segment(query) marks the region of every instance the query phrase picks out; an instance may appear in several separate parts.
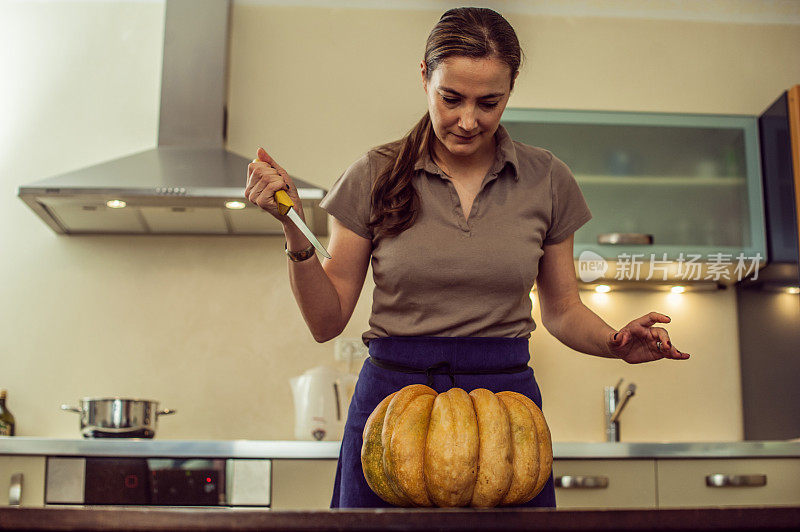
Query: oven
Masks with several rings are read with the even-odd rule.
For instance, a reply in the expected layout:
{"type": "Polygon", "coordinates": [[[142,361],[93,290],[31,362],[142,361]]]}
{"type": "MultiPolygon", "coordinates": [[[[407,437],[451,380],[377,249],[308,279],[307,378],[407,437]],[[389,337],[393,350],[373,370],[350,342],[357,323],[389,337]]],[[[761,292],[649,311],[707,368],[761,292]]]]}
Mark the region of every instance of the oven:
{"type": "Polygon", "coordinates": [[[188,507],[266,508],[271,506],[271,461],[267,459],[227,459],[135,457],[68,457],[48,456],[46,462],[45,505],[188,507]]]}

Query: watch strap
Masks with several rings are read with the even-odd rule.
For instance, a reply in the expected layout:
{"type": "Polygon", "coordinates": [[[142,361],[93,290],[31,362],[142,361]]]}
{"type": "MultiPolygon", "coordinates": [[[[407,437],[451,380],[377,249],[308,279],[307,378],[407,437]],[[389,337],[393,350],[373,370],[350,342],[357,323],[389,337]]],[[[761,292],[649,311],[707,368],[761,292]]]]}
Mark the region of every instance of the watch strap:
{"type": "Polygon", "coordinates": [[[310,258],[315,255],[315,247],[312,245],[305,249],[300,251],[294,252],[288,250],[288,243],[285,243],[285,251],[290,260],[294,262],[299,262],[304,261],[310,258]]]}

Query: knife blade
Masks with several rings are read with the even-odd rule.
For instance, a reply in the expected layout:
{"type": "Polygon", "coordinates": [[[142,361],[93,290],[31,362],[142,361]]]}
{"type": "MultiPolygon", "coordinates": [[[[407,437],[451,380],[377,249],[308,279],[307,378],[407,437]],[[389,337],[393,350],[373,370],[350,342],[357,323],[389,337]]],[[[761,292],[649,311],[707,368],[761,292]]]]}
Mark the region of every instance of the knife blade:
{"type": "Polygon", "coordinates": [[[331,256],[324,247],[317,239],[296,212],[294,208],[294,203],[284,190],[278,190],[274,195],[278,208],[279,213],[283,215],[287,215],[292,221],[301,231],[318,251],[326,258],[331,259],[331,256]]]}

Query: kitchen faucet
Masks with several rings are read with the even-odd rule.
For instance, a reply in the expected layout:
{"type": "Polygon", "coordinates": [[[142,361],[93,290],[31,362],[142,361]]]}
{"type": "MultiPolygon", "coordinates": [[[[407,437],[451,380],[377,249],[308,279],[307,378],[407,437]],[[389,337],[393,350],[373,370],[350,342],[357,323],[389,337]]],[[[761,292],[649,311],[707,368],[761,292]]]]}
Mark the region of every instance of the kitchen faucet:
{"type": "Polygon", "coordinates": [[[606,441],[611,442],[616,442],[620,441],[620,431],[618,418],[630,398],[635,394],[636,386],[634,383],[630,383],[621,402],[618,405],[619,397],[619,388],[623,381],[621,378],[614,387],[606,386],[604,389],[605,401],[606,441]]]}

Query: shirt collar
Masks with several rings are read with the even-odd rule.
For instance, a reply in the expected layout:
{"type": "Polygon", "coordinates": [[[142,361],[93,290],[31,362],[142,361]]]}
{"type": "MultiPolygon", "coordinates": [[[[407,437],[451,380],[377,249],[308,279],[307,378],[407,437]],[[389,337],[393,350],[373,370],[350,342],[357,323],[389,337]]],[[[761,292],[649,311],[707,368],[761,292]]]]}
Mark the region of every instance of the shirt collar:
{"type": "MultiPolygon", "coordinates": [[[[495,136],[497,149],[496,150],[495,159],[489,173],[495,173],[499,174],[507,164],[511,164],[512,174],[517,181],[519,180],[518,171],[518,161],[515,147],[511,138],[504,126],[501,123],[496,131],[495,136]]],[[[426,171],[433,174],[442,174],[441,170],[433,161],[428,150],[424,150],[414,165],[414,170],[424,169],[426,171]]]]}

